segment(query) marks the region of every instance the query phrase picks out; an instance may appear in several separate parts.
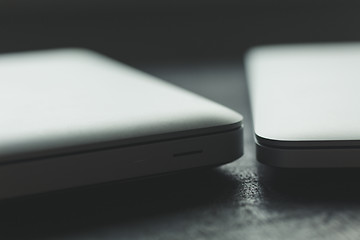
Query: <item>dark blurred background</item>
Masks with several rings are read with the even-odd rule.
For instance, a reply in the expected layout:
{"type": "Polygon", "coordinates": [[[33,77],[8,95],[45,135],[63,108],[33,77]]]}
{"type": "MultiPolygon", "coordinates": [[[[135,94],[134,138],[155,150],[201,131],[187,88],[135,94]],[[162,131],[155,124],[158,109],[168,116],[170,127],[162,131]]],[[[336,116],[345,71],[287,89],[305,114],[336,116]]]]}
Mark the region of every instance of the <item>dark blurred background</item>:
{"type": "Polygon", "coordinates": [[[359,25],[360,21],[360,2],[352,0],[320,0],[316,1],[304,0],[253,0],[210,0],[206,1],[198,0],[169,1],[161,0],[148,1],[144,0],[67,0],[57,1],[35,0],[2,0],[0,4],[0,52],[5,52],[69,46],[78,46],[90,48],[101,52],[126,62],[147,61],[161,61],[211,58],[220,59],[240,58],[246,49],[253,45],[290,42],[354,41],[360,39],[359,25]]]}

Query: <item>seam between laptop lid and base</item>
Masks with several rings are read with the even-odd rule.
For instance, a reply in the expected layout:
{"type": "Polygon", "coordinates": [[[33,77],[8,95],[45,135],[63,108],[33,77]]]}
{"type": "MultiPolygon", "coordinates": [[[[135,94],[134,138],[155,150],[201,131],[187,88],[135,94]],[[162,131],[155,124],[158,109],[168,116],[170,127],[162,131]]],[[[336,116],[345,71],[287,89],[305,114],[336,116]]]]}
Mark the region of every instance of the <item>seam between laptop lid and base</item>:
{"type": "Polygon", "coordinates": [[[11,164],[21,163],[27,161],[39,161],[50,158],[72,155],[82,154],[86,153],[97,152],[126,147],[136,146],[162,142],[176,140],[205,136],[214,135],[238,130],[239,129],[243,129],[242,121],[236,123],[218,127],[214,127],[199,129],[195,131],[190,131],[176,132],[167,134],[148,136],[142,141],[136,142],[137,139],[133,139],[133,141],[127,144],[126,141],[119,142],[113,141],[105,143],[100,143],[105,145],[101,147],[93,147],[92,145],[80,146],[75,146],[70,148],[60,149],[52,149],[45,153],[38,153],[38,155],[35,153],[24,153],[10,157],[5,160],[1,160],[0,156],[0,166],[11,164]],[[25,155],[35,154],[35,156],[27,157],[25,155]],[[80,150],[75,150],[76,147],[83,149],[80,150]],[[170,134],[176,136],[169,137],[170,134]],[[191,132],[193,134],[188,134],[191,132]],[[157,138],[156,140],[153,138],[157,138]],[[206,132],[211,131],[213,132],[206,132]]]}
{"type": "Polygon", "coordinates": [[[312,141],[292,141],[278,140],[268,139],[260,137],[255,134],[255,142],[259,145],[272,148],[285,149],[305,149],[303,150],[310,149],[353,149],[360,148],[360,140],[337,140],[331,141],[327,140],[321,141],[322,140],[312,141]]]}

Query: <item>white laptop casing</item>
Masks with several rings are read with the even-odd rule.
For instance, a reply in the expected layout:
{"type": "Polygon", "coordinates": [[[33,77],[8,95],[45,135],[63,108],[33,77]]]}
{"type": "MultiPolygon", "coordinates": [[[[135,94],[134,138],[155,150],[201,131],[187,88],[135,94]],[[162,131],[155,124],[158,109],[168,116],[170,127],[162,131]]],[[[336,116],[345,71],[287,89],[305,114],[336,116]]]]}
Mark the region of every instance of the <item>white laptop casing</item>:
{"type": "Polygon", "coordinates": [[[247,53],[246,60],[246,70],[251,100],[254,128],[257,144],[257,157],[259,161],[271,165],[281,167],[360,167],[360,44],[356,43],[340,43],[338,44],[313,44],[266,46],[254,48],[247,53]]]}
{"type": "Polygon", "coordinates": [[[242,116],[225,107],[98,54],[88,50],[76,49],[61,49],[35,52],[7,54],[0,56],[0,198],[5,198],[75,187],[164,173],[183,169],[222,164],[235,160],[242,155],[242,116]]]}

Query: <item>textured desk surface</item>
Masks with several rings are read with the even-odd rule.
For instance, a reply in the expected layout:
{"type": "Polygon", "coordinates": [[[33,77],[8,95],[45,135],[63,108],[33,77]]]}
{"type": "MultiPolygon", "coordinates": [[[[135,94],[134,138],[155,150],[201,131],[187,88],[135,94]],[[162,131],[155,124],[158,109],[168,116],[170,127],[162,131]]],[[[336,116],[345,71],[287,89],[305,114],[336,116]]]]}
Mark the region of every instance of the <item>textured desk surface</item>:
{"type": "Polygon", "coordinates": [[[241,63],[234,62],[143,64],[135,65],[141,69],[228,106],[242,113],[245,118],[245,155],[240,159],[230,164],[214,169],[187,172],[139,181],[106,185],[8,201],[0,203],[0,235],[7,235],[3,239],[185,239],[354,239],[360,237],[360,200],[358,196],[360,175],[358,170],[276,170],[257,163],[255,159],[255,150],[252,136],[250,114],[246,86],[241,63]]]}

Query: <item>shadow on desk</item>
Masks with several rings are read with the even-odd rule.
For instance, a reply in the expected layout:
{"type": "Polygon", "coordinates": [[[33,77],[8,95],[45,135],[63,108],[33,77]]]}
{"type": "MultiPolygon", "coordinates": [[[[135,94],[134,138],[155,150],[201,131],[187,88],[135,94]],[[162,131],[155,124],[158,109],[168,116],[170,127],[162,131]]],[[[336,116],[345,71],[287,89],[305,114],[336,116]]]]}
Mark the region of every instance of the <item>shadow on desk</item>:
{"type": "MultiPolygon", "coordinates": [[[[166,239],[205,238],[217,231],[224,239],[231,239],[239,234],[243,234],[244,238],[257,234],[258,240],[267,235],[268,231],[290,237],[292,229],[298,229],[299,240],[309,233],[316,234],[338,234],[338,229],[332,228],[333,224],[343,226],[340,222],[345,219],[356,234],[357,215],[360,210],[359,184],[360,180],[360,169],[275,169],[260,164],[246,165],[246,161],[238,161],[220,168],[183,172],[171,175],[129,182],[106,184],[89,188],[71,190],[9,200],[0,202],[1,239],[84,239],[109,238],[134,239],[140,238],[153,239],[166,239]]],[[[214,235],[213,239],[221,238],[214,235]]]]}
{"type": "Polygon", "coordinates": [[[280,195],[287,198],[287,201],[307,203],[308,204],[320,204],[324,205],[329,204],[342,204],[340,205],[348,204],[360,206],[360,169],[351,169],[347,168],[337,169],[286,169],[269,167],[258,163],[258,173],[261,177],[261,181],[271,194],[270,199],[276,195],[280,195]]]}
{"type": "Polygon", "coordinates": [[[100,229],[109,226],[127,224],[137,222],[146,221],[168,215],[175,215],[180,212],[189,211],[194,208],[204,207],[210,204],[223,204],[235,194],[238,184],[236,180],[219,169],[200,169],[199,171],[193,170],[162,176],[126,182],[103,184],[92,187],[77,189],[7,200],[0,201],[0,222],[2,230],[0,235],[4,234],[18,238],[27,238],[46,239],[63,235],[73,235],[79,232],[91,231],[95,228],[100,229]]]}

